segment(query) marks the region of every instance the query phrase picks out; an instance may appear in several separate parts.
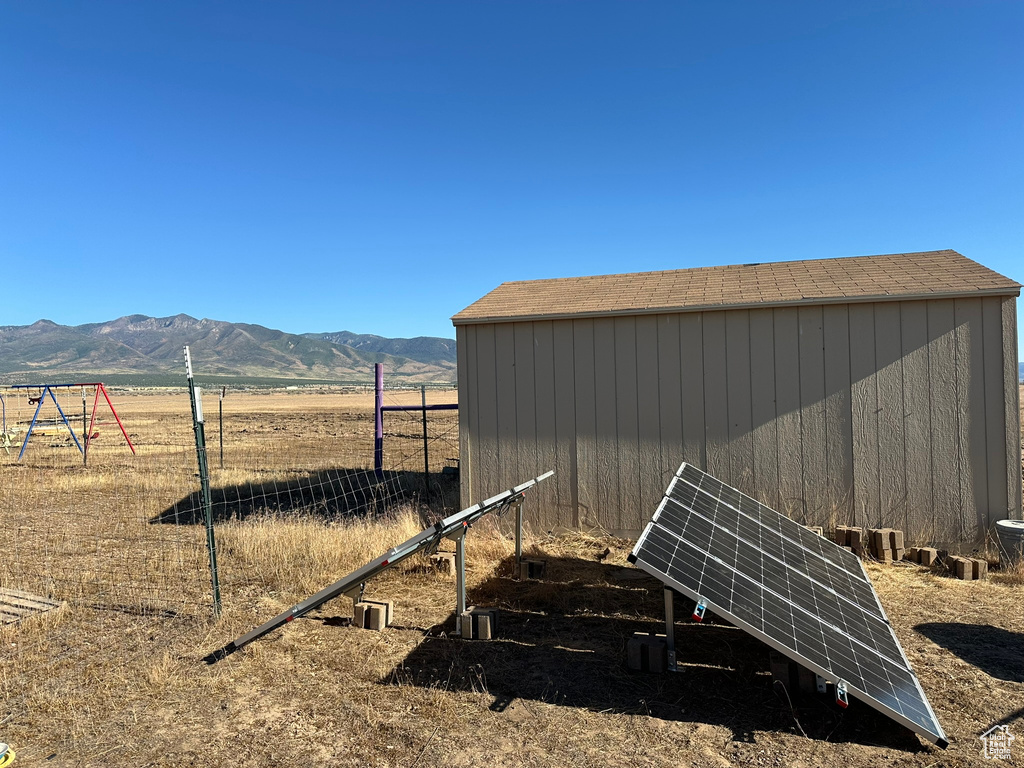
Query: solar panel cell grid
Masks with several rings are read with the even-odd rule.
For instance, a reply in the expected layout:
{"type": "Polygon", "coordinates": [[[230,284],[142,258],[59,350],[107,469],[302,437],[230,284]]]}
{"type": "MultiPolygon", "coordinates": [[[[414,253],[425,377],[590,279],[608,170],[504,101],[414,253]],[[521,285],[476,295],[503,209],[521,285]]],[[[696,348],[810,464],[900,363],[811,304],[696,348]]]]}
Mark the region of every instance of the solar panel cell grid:
{"type": "Polygon", "coordinates": [[[942,746],[946,739],[883,613],[858,557],[694,467],[684,464],[666,491],[666,495],[631,556],[635,563],[693,598],[705,600],[710,609],[754,633],[769,644],[834,681],[844,680],[855,694],[942,746]]]}

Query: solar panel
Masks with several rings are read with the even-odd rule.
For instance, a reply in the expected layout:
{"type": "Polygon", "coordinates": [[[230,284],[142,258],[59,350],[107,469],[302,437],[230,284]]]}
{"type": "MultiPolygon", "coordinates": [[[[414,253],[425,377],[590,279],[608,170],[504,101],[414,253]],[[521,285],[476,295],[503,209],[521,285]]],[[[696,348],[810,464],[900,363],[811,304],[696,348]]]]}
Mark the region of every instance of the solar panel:
{"type": "Polygon", "coordinates": [[[859,557],[691,465],[683,464],[670,484],[658,508],[628,558],[639,567],[809,669],[943,748],[949,744],[893,631],[859,557]]]}
{"type": "Polygon", "coordinates": [[[374,576],[419,552],[435,549],[442,539],[459,534],[484,515],[510,507],[521,499],[526,490],[553,475],[554,471],[549,471],[537,477],[452,515],[440,521],[317,593],[235,640],[207,657],[208,661],[213,662],[339,596],[352,592],[374,576]]]}

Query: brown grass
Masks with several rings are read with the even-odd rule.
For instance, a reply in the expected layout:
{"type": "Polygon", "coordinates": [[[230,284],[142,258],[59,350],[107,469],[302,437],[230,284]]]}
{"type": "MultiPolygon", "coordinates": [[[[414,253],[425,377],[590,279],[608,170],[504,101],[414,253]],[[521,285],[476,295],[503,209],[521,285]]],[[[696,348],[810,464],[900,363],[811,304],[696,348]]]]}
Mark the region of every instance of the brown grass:
{"type": "MultiPolygon", "coordinates": [[[[522,583],[512,579],[510,519],[484,519],[470,531],[467,542],[470,601],[501,609],[500,639],[490,644],[453,639],[454,582],[416,557],[367,584],[367,596],[396,601],[396,625],[380,634],[345,626],[352,605],[343,597],[211,666],[202,657],[420,530],[419,510],[410,506],[385,519],[337,521],[269,514],[223,523],[217,532],[225,578],[224,614],[216,623],[210,619],[201,528],[148,525],[147,519],[181,495],[180,484],[193,482],[188,423],[180,421],[180,395],[124,398],[123,412],[140,438],[140,459],[130,460],[113,445],[92,471],[73,471],[60,449],[40,450],[29,467],[0,466],[9,482],[0,487],[0,517],[39,530],[41,515],[54,515],[44,537],[50,555],[33,564],[25,547],[7,578],[52,569],[53,585],[74,588],[64,609],[0,630],[0,740],[14,744],[19,766],[324,765],[734,765],[984,765],[977,736],[1000,721],[1024,739],[1024,634],[1019,571],[994,573],[985,583],[959,582],[907,564],[867,566],[884,607],[953,745],[942,753],[857,701],[845,714],[815,696],[786,703],[773,692],[764,645],[721,623],[677,624],[681,673],[662,676],[628,674],[624,665],[625,640],[635,631],[661,631],[662,587],[626,564],[631,543],[592,532],[528,537],[527,549],[550,562],[544,581],[522,583]],[[106,538],[120,546],[129,539],[158,558],[103,557],[106,538]],[[160,602],[167,612],[146,611],[151,592],[134,588],[141,573],[144,585],[179,591],[160,602]],[[103,579],[75,575],[106,562],[103,579]],[[94,549],[65,563],[83,540],[94,549]],[[104,582],[107,595],[86,588],[104,582]]],[[[252,429],[228,444],[225,472],[213,481],[238,484],[268,477],[283,481],[299,469],[335,466],[329,447],[350,438],[361,452],[368,408],[338,396],[239,396],[234,429],[252,429]],[[302,459],[287,459],[283,430],[302,459]]],[[[681,600],[676,616],[689,615],[681,600]]]]}

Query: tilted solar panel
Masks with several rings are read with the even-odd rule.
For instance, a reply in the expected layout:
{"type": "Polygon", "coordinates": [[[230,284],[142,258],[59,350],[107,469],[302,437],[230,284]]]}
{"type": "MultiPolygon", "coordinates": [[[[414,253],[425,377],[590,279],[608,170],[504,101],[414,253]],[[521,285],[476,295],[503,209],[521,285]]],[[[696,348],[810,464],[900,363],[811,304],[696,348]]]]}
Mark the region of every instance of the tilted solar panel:
{"type": "Polygon", "coordinates": [[[949,744],[895,636],[859,557],[689,464],[682,464],[658,508],[629,557],[639,567],[828,680],[842,684],[852,694],[940,746],[949,744]]]}

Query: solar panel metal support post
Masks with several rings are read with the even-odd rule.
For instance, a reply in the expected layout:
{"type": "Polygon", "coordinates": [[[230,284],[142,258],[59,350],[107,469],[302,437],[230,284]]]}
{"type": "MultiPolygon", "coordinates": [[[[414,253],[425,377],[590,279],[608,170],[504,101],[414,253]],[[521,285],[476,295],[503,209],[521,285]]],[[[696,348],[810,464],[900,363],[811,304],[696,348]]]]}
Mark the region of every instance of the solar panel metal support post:
{"type": "Polygon", "coordinates": [[[677,671],[675,642],[674,641],[674,626],[675,622],[674,615],[674,590],[670,587],[666,585],[664,591],[665,629],[667,652],[667,667],[668,671],[673,672],[677,671]]]}
{"type": "Polygon", "coordinates": [[[366,582],[388,568],[396,565],[418,552],[430,553],[436,551],[441,540],[446,538],[454,541],[456,546],[456,628],[461,635],[461,615],[466,611],[465,568],[465,535],[471,525],[487,513],[503,514],[514,505],[521,504],[526,491],[555,474],[552,470],[535,478],[447,517],[327,587],[205,657],[205,661],[212,664],[259,638],[300,617],[341,595],[346,595],[355,600],[355,594],[361,594],[366,582]]]}
{"type": "Polygon", "coordinates": [[[185,345],[184,354],[193,419],[201,492],[201,497],[204,513],[212,588],[214,617],[219,617],[221,612],[221,601],[212,508],[209,471],[206,451],[205,430],[200,387],[195,386],[189,347],[185,345]]]}
{"type": "Polygon", "coordinates": [[[448,537],[454,540],[456,550],[455,554],[456,592],[455,632],[457,636],[461,636],[463,615],[466,611],[465,561],[465,537],[466,527],[462,527],[454,536],[448,537]]]}
{"type": "Polygon", "coordinates": [[[522,503],[516,505],[515,550],[515,572],[517,576],[521,575],[522,551],[522,503]]]}

